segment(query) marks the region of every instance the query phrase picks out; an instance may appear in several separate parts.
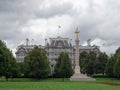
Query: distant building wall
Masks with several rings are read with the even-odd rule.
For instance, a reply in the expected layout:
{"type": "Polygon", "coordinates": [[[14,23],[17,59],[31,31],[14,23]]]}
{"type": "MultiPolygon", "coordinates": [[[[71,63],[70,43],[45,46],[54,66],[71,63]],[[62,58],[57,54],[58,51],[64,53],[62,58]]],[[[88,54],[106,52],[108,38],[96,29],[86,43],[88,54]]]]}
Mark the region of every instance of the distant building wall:
{"type": "MultiPolygon", "coordinates": [[[[66,51],[64,52],[68,52],[70,58],[73,65],[74,65],[75,53],[75,46],[73,46],[69,38],[56,37],[58,38],[50,38],[48,42],[46,38],[45,42],[45,46],[41,47],[41,45],[37,46],[40,48],[46,49],[44,50],[47,52],[47,56],[50,63],[49,65],[51,69],[51,74],[54,73],[54,68],[56,64],[58,58],[61,52],[66,51]]],[[[37,45],[20,45],[17,50],[16,55],[17,62],[22,62],[24,61],[24,57],[37,45]]],[[[100,51],[99,47],[94,45],[95,46],[79,46],[80,52],[80,53],[84,51],[88,52],[93,51],[98,54],[100,53],[100,51]]]]}

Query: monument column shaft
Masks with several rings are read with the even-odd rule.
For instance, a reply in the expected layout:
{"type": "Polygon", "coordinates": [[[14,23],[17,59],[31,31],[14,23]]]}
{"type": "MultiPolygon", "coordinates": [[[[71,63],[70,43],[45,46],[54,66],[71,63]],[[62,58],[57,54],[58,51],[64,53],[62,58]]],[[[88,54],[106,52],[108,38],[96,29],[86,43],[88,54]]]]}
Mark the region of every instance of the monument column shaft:
{"type": "Polygon", "coordinates": [[[76,47],[75,60],[75,66],[79,66],[79,39],[77,37],[76,42],[76,47]]]}

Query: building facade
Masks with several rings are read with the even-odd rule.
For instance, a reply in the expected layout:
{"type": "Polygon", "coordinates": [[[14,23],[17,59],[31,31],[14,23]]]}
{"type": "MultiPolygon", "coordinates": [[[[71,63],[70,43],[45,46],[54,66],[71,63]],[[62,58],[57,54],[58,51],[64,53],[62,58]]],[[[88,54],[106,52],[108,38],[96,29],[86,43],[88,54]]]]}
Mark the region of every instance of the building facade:
{"type": "MultiPolygon", "coordinates": [[[[49,65],[51,69],[51,73],[54,73],[54,68],[56,64],[58,58],[61,52],[66,51],[64,52],[68,52],[70,58],[73,65],[74,65],[75,55],[75,47],[73,44],[72,46],[71,39],[67,38],[59,37],[55,38],[49,38],[49,40],[45,39],[45,46],[42,46],[40,45],[37,47],[42,48],[47,52],[47,56],[50,63],[49,65]]],[[[36,45],[32,45],[26,44],[27,45],[22,45],[18,46],[17,50],[16,55],[17,62],[23,62],[25,57],[36,45]]],[[[80,53],[84,51],[88,52],[93,51],[98,54],[99,54],[100,50],[99,47],[94,45],[94,46],[89,45],[85,46],[81,46],[81,44],[79,47],[80,53]]]]}

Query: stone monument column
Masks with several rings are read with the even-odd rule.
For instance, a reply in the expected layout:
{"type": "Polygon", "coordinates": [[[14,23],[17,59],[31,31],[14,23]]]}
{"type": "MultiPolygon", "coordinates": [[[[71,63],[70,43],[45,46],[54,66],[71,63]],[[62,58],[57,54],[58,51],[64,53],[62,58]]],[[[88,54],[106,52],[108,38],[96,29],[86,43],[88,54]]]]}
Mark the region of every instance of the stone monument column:
{"type": "Polygon", "coordinates": [[[96,80],[83,74],[82,75],[80,71],[79,58],[80,53],[79,50],[79,32],[77,27],[75,33],[76,34],[76,38],[75,43],[76,41],[75,55],[75,65],[74,72],[73,76],[70,77],[70,80],[73,81],[92,81],[96,80]]]}
{"type": "Polygon", "coordinates": [[[79,34],[78,27],[75,32],[76,36],[76,41],[75,39],[76,44],[75,51],[75,72],[76,74],[80,74],[80,70],[79,61],[79,34]]]}

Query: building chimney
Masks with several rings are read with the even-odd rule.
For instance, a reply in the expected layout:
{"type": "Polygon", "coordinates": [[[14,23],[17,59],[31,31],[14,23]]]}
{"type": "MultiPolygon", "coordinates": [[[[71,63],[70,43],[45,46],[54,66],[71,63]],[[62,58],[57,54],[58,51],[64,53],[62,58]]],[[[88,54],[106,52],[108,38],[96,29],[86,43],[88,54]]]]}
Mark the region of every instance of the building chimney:
{"type": "Polygon", "coordinates": [[[91,39],[88,39],[87,41],[87,45],[90,46],[91,46],[91,39]]]}
{"type": "Polygon", "coordinates": [[[26,38],[26,46],[28,46],[29,42],[29,40],[30,39],[26,38]]]}

